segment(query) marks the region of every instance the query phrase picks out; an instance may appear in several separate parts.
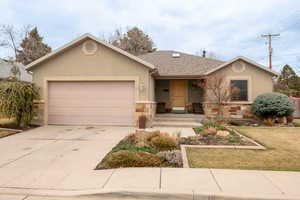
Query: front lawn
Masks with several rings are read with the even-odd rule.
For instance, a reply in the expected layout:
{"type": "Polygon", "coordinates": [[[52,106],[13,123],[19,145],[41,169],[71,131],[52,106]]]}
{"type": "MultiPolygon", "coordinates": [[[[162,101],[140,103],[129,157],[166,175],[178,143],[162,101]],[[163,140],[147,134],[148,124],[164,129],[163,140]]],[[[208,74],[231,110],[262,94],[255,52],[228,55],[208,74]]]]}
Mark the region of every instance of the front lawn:
{"type": "Polygon", "coordinates": [[[187,155],[190,167],[197,168],[219,168],[238,169],[275,170],[300,171],[300,128],[278,128],[280,127],[272,128],[246,127],[235,127],[239,132],[257,141],[265,146],[268,150],[256,150],[234,149],[209,149],[187,148],[187,155]]]}

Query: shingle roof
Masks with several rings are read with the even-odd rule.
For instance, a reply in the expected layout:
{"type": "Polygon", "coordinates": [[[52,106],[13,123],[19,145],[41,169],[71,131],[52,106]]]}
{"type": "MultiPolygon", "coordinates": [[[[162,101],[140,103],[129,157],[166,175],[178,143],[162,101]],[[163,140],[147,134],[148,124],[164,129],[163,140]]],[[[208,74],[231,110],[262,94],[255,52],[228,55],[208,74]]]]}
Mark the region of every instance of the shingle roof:
{"type": "Polygon", "coordinates": [[[213,59],[206,58],[199,56],[192,55],[176,51],[154,51],[156,52],[144,54],[138,57],[148,62],[153,64],[158,70],[159,76],[181,76],[200,75],[204,75],[205,73],[210,71],[225,63],[225,62],[213,59]],[[178,57],[173,57],[172,54],[174,53],[178,53],[181,55],[178,57]]]}

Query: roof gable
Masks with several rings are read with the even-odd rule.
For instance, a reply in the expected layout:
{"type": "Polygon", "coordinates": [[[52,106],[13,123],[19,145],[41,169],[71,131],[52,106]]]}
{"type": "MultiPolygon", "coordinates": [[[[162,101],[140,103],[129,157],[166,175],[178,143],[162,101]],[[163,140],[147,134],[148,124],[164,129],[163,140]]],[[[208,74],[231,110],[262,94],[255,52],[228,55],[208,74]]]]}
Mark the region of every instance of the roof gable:
{"type": "Polygon", "coordinates": [[[238,57],[237,57],[217,67],[205,73],[205,75],[208,75],[225,67],[226,67],[234,62],[238,60],[242,60],[253,65],[254,66],[255,66],[261,69],[274,75],[274,76],[278,76],[280,74],[266,67],[251,60],[245,57],[241,56],[238,57]]]}
{"type": "Polygon", "coordinates": [[[27,65],[26,69],[29,70],[41,63],[47,60],[52,58],[56,55],[63,52],[64,51],[69,48],[71,48],[82,41],[88,39],[90,39],[97,42],[98,43],[115,51],[141,64],[150,69],[155,69],[155,67],[154,65],[143,60],[125,51],[110,44],[104,42],[98,39],[94,36],[88,33],[85,34],[70,42],[54,51],[38,59],[27,65]]]}

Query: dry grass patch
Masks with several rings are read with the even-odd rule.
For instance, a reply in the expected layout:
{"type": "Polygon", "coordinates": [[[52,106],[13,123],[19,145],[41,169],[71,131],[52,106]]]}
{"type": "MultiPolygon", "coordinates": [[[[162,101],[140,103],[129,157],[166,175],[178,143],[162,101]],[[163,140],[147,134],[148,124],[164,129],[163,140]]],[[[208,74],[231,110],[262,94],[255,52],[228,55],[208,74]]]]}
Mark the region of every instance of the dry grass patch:
{"type": "Polygon", "coordinates": [[[14,122],[14,120],[13,119],[1,118],[0,116],[0,125],[2,125],[13,124],[14,122]]]}
{"type": "Polygon", "coordinates": [[[241,133],[253,139],[267,147],[267,150],[255,150],[233,149],[207,149],[187,148],[187,154],[190,166],[196,168],[218,168],[241,169],[271,170],[300,171],[300,128],[265,128],[243,127],[238,127],[237,130],[241,133]]]}
{"type": "Polygon", "coordinates": [[[17,132],[5,130],[0,130],[0,138],[2,138],[16,133],[17,132]]]}

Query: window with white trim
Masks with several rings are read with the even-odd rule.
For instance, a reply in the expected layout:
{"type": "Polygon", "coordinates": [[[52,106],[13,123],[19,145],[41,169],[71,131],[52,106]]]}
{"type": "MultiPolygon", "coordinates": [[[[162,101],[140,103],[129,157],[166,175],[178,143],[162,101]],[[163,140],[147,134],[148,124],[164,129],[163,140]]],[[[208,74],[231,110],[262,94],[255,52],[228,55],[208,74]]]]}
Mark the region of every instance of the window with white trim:
{"type": "Polygon", "coordinates": [[[233,87],[238,88],[237,92],[234,93],[231,98],[231,101],[248,101],[248,80],[231,80],[231,83],[233,87]]]}

